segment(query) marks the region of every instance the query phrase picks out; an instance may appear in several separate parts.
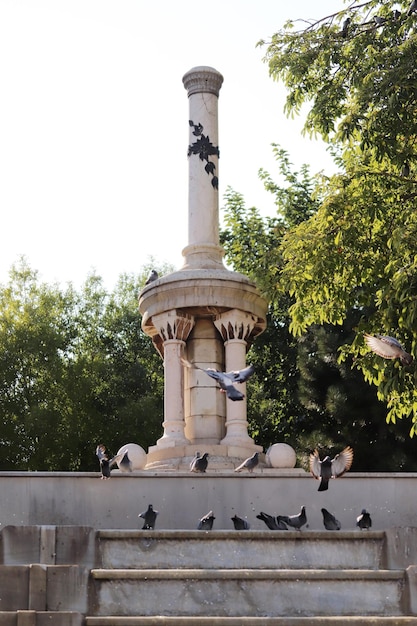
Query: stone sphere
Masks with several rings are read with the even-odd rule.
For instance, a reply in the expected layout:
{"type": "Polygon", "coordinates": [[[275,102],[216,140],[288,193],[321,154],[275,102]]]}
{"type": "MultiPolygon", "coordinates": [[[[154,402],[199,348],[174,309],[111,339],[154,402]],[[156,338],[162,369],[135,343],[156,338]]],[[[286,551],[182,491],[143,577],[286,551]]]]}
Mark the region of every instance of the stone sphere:
{"type": "Polygon", "coordinates": [[[285,443],[275,443],[267,450],[266,457],[267,465],[274,468],[294,468],[296,464],[296,454],[293,448],[289,445],[285,443]]]}
{"type": "Polygon", "coordinates": [[[120,454],[125,451],[128,451],[128,456],[132,463],[132,470],[142,469],[145,467],[147,460],[147,456],[145,451],[142,447],[137,444],[133,443],[128,443],[123,446],[118,450],[117,454],[120,454]]]}

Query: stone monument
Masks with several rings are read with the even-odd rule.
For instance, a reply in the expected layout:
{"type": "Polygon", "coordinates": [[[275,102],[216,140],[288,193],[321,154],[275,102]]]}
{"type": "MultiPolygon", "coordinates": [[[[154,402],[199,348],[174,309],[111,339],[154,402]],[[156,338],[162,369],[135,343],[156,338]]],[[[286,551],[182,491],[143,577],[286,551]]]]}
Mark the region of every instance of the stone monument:
{"type": "MultiPolygon", "coordinates": [[[[185,262],[180,270],[155,280],[145,287],[139,297],[139,309],[142,315],[142,328],[150,337],[164,361],[164,412],[163,435],[148,451],[146,469],[185,469],[196,451],[210,453],[210,468],[233,468],[243,459],[262,449],[248,435],[246,398],[242,401],[230,401],[219,389],[217,383],[201,370],[184,368],[180,360],[184,358],[199,367],[224,371],[239,370],[246,366],[246,352],[252,340],[265,329],[267,304],[258,291],[255,284],[242,274],[227,270],[223,264],[223,250],[219,243],[219,206],[218,187],[219,165],[218,130],[218,98],[223,79],[222,75],[212,67],[194,67],[184,75],[183,82],[189,98],[189,153],[188,244],[183,251],[185,262]]],[[[245,393],[246,384],[240,384],[238,389],[245,393]]]]}

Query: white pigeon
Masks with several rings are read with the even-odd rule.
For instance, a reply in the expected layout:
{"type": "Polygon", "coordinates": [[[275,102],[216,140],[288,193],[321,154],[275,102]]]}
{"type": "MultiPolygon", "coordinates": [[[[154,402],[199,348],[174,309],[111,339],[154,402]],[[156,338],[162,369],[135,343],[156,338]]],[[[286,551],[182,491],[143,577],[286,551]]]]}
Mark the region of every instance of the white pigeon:
{"type": "Polygon", "coordinates": [[[402,365],[406,366],[411,364],[413,361],[413,356],[405,351],[401,344],[395,337],[379,335],[373,336],[366,333],[364,335],[365,341],[368,346],[373,352],[382,357],[388,359],[399,359],[402,365]]]}
{"type": "Polygon", "coordinates": [[[229,399],[235,401],[239,401],[244,399],[244,394],[235,388],[235,383],[242,383],[249,379],[254,372],[254,367],[251,365],[241,370],[229,372],[221,372],[211,368],[204,369],[191,363],[185,359],[180,359],[183,365],[188,368],[193,368],[204,372],[219,383],[222,391],[224,391],[229,399]]]}

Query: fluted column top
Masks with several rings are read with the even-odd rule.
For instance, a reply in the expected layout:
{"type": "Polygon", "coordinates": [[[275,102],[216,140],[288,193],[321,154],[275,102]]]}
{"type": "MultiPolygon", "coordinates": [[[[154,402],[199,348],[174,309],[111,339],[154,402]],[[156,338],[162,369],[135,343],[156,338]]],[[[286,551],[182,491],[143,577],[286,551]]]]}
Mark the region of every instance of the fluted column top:
{"type": "Polygon", "coordinates": [[[223,76],[215,69],[209,66],[197,66],[188,71],[183,77],[183,83],[185,88],[188,92],[189,97],[196,93],[210,93],[215,95],[218,97],[220,88],[221,88],[223,81],[223,76]]]}

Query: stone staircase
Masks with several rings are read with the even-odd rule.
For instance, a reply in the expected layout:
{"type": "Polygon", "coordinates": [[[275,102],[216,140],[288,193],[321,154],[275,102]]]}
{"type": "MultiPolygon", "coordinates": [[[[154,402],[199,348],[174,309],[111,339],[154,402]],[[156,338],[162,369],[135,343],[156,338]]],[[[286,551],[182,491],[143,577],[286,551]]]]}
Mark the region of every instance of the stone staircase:
{"type": "Polygon", "coordinates": [[[386,531],[253,531],[215,530],[208,532],[193,530],[95,530],[87,527],[9,526],[1,531],[0,598],[0,626],[302,626],[417,625],[417,528],[390,529],[386,531]]]}
{"type": "Polygon", "coordinates": [[[91,570],[91,593],[90,612],[86,619],[86,626],[154,626],[163,624],[177,626],[210,624],[216,626],[270,625],[274,626],[329,625],[389,624],[394,625],[417,624],[417,617],[412,617],[413,603],[411,599],[415,585],[414,568],[388,568],[389,553],[385,532],[271,531],[103,531],[98,531],[98,567],[91,570]]]}

